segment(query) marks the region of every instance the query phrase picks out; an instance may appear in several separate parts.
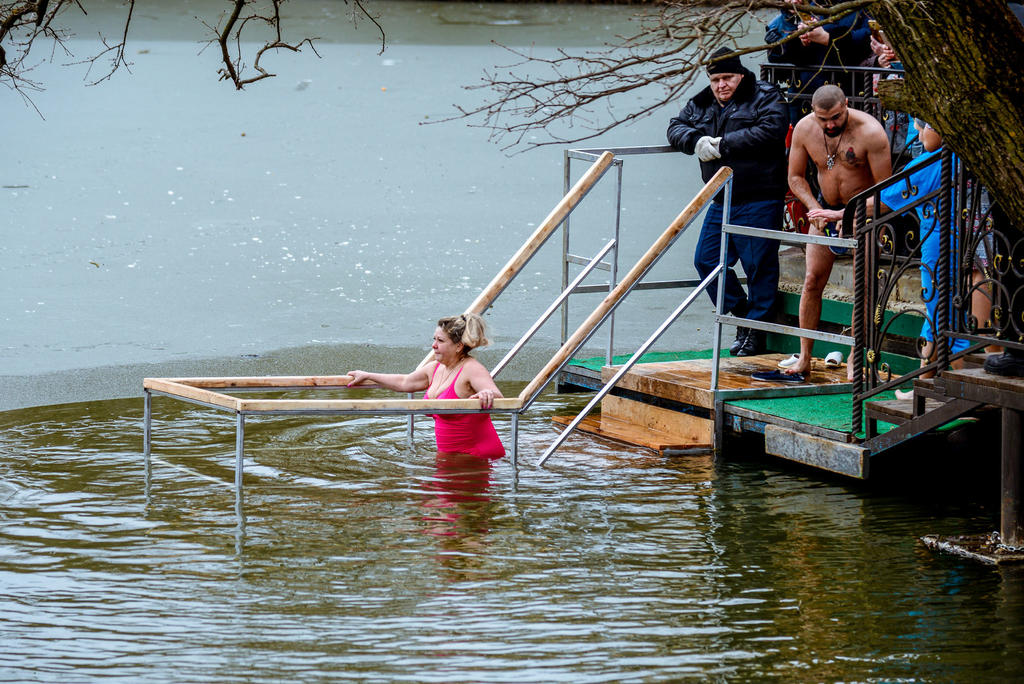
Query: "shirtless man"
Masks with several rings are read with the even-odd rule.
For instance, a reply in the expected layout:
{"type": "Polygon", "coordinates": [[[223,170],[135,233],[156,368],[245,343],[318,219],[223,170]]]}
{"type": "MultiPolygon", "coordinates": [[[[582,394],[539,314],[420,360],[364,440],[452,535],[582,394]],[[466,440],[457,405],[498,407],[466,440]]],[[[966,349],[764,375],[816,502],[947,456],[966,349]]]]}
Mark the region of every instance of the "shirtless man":
{"type": "MultiPolygon", "coordinates": [[[[846,203],[854,196],[891,175],[890,145],[882,125],[873,117],[861,111],[848,108],[846,96],[836,85],[824,85],[815,91],[812,98],[812,111],[801,119],[794,128],[788,166],[789,186],[794,195],[808,208],[809,234],[838,236],[846,203]],[[806,177],[808,159],[816,165],[821,197],[814,195],[806,177]]],[[[799,326],[805,329],[817,329],[820,322],[823,290],[829,279],[837,253],[844,253],[845,249],[809,244],[806,248],[806,272],[799,308],[799,326]]],[[[800,382],[810,374],[814,339],[801,338],[799,360],[785,371],[788,381],[800,382]]],[[[848,362],[848,378],[852,380],[853,364],[848,362]]]]}

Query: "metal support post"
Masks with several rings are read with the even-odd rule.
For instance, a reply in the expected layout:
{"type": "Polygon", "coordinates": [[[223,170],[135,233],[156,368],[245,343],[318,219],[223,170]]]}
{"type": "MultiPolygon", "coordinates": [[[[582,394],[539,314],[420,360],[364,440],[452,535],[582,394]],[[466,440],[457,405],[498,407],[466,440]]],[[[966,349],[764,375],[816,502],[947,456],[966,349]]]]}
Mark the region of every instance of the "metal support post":
{"type": "Polygon", "coordinates": [[[511,420],[512,428],[511,460],[512,460],[513,468],[518,468],[518,444],[519,422],[519,413],[517,412],[512,414],[511,420]]]}
{"type": "Polygon", "coordinates": [[[240,524],[243,519],[242,505],[243,501],[243,480],[245,417],[243,413],[240,411],[236,413],[236,452],[235,475],[236,511],[240,524]]]}
{"type": "MultiPolygon", "coordinates": [[[[847,360],[847,364],[853,368],[853,385],[851,389],[851,424],[854,434],[861,430],[863,422],[863,401],[861,397],[864,391],[864,358],[867,339],[868,311],[865,289],[868,281],[866,267],[867,251],[869,243],[865,234],[856,235],[859,244],[853,252],[854,264],[854,307],[851,322],[854,343],[852,351],[847,360]]],[[[862,226],[866,224],[866,203],[858,200],[854,208],[854,226],[862,226]]],[[[874,433],[865,433],[869,439],[874,433]]]]}
{"type": "Polygon", "coordinates": [[[1021,489],[1024,484],[1024,459],[1021,452],[1024,445],[1021,432],[1024,427],[1021,411],[1003,406],[1001,413],[1002,421],[1001,450],[1001,501],[1000,540],[1004,545],[1016,547],[1024,546],[1024,512],[1021,508],[1022,500],[1022,493],[1021,489]]]}
{"type": "Polygon", "coordinates": [[[722,456],[724,444],[725,426],[724,401],[716,398],[714,402],[713,425],[713,452],[716,458],[722,456]]]}
{"type": "MultiPolygon", "coordinates": [[[[569,281],[569,265],[568,258],[570,245],[569,240],[570,216],[566,216],[562,224],[561,288],[565,290],[569,281]]],[[[559,345],[564,344],[568,337],[569,315],[567,300],[562,303],[559,345]]],[[[571,157],[567,149],[564,153],[564,171],[563,196],[567,195],[571,187],[571,157]]]]}
{"type": "MultiPolygon", "coordinates": [[[[407,430],[407,439],[409,447],[412,447],[414,444],[414,414],[410,414],[408,417],[407,430]]],[[[412,399],[415,397],[414,393],[407,393],[407,398],[412,399]]]]}
{"type": "MultiPolygon", "coordinates": [[[[617,159],[616,203],[615,224],[614,232],[615,250],[612,262],[609,280],[609,294],[613,291],[617,283],[618,248],[620,235],[623,163],[617,159]]],[[[606,365],[613,365],[614,333],[614,312],[608,320],[608,345],[606,355],[606,365]]]]}
{"type": "Polygon", "coordinates": [[[712,372],[711,383],[711,390],[717,399],[722,326],[721,317],[724,313],[724,297],[727,250],[730,237],[727,233],[725,227],[730,222],[731,182],[731,177],[723,189],[723,202],[720,250],[720,256],[719,265],[721,269],[717,284],[716,305],[716,317],[713,338],[713,357],[711,367],[712,372]]]}
{"type": "Polygon", "coordinates": [[[940,193],[938,199],[938,226],[940,241],[939,257],[934,276],[937,286],[937,295],[938,299],[936,317],[934,324],[934,341],[937,351],[937,360],[940,373],[949,366],[949,340],[950,322],[949,318],[951,259],[951,215],[952,173],[952,153],[947,145],[941,152],[941,162],[940,193]]]}
{"type": "Polygon", "coordinates": [[[146,389],[144,393],[144,450],[145,494],[147,502],[149,501],[151,485],[151,443],[152,421],[152,396],[150,390],[146,389]]]}

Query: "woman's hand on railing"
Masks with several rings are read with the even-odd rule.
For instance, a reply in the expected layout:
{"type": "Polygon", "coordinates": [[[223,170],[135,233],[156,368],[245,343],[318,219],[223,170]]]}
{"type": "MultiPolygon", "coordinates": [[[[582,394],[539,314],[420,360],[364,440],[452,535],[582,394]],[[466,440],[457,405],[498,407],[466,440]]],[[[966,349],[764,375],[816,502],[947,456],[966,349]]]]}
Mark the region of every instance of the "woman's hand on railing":
{"type": "Polygon", "coordinates": [[[493,408],[494,399],[502,396],[500,392],[490,389],[485,389],[468,397],[471,399],[479,399],[481,408],[488,409],[493,408]]]}

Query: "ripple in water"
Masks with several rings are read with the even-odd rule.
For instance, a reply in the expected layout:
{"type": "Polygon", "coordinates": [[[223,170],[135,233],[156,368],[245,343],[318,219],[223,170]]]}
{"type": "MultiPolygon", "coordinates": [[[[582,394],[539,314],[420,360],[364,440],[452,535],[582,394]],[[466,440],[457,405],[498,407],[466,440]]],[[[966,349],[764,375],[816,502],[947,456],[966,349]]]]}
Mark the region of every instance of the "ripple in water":
{"type": "MultiPolygon", "coordinates": [[[[341,676],[348,680],[499,681],[852,680],[1018,678],[1024,632],[1022,576],[1011,570],[998,572],[920,550],[915,537],[926,532],[974,531],[991,525],[991,512],[902,500],[753,461],[717,463],[710,454],[666,458],[583,436],[573,436],[542,470],[532,466],[556,434],[549,417],[581,409],[586,397],[544,396],[522,422],[519,469],[507,457],[491,467],[464,458],[437,458],[429,419],[419,419],[413,446],[408,445],[404,417],[266,417],[246,422],[245,530],[237,529],[234,508],[234,424],[229,415],[156,397],[151,498],[144,497],[141,399],[65,405],[0,414],[0,677],[76,682],[114,676],[153,681],[279,681],[341,676]]],[[[509,422],[500,416],[495,421],[507,443],[509,422]]]]}

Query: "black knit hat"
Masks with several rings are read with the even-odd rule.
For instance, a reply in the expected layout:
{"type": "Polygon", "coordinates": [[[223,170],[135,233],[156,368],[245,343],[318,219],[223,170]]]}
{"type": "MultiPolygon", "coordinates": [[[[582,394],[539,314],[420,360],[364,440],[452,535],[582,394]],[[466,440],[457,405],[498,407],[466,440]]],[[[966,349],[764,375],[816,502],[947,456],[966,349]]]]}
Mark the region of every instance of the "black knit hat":
{"type": "MultiPolygon", "coordinates": [[[[740,56],[734,56],[711,63],[707,67],[708,76],[720,73],[725,73],[740,74],[744,72],[744,68],[739,57],[740,56]]],[[[711,55],[712,59],[731,54],[733,50],[726,47],[721,47],[711,55]]]]}

